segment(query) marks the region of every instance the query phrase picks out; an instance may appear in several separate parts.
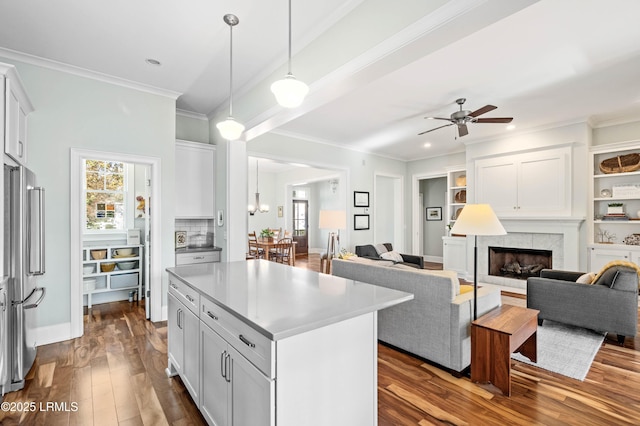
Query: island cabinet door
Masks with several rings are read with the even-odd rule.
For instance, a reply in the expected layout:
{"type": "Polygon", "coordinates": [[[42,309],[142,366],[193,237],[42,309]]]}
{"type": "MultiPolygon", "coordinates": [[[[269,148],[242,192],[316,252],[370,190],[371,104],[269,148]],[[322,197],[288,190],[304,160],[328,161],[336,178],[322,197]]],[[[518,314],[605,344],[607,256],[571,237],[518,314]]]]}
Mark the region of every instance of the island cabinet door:
{"type": "Polygon", "coordinates": [[[199,406],[200,380],[200,352],[199,348],[200,338],[199,334],[200,326],[200,321],[198,317],[185,307],[183,311],[181,323],[183,334],[183,347],[184,345],[182,372],[180,375],[194,402],[199,406]]]}
{"type": "Polygon", "coordinates": [[[205,324],[202,321],[200,325],[201,345],[201,381],[200,410],[209,425],[220,426],[226,426],[231,424],[229,415],[231,404],[229,385],[230,375],[228,358],[230,357],[226,341],[205,324]]]}
{"type": "Polygon", "coordinates": [[[242,425],[263,426],[275,426],[275,380],[270,380],[243,356],[230,346],[232,373],[231,389],[232,395],[232,424],[238,426],[242,425]]]}
{"type": "Polygon", "coordinates": [[[168,296],[168,346],[169,368],[170,374],[174,375],[182,373],[182,369],[184,348],[184,342],[183,331],[181,324],[184,309],[179,301],[170,293],[168,296]]]}

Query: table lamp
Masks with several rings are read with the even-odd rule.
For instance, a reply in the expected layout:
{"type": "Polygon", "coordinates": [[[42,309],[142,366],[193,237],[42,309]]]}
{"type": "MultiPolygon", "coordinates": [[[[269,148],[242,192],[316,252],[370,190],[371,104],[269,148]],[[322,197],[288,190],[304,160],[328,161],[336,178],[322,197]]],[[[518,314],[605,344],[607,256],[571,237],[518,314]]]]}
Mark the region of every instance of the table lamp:
{"type": "Polygon", "coordinates": [[[483,236],[506,235],[506,231],[500,222],[489,204],[466,204],[451,230],[452,234],[474,235],[474,268],[473,305],[473,320],[477,319],[477,235],[483,236]]]}
{"type": "Polygon", "coordinates": [[[334,257],[339,246],[339,229],[346,229],[346,212],[341,210],[321,210],[319,213],[319,229],[329,229],[330,231],[328,239],[327,252],[327,259],[330,259],[334,257]],[[332,231],[337,229],[337,233],[332,231]]]}

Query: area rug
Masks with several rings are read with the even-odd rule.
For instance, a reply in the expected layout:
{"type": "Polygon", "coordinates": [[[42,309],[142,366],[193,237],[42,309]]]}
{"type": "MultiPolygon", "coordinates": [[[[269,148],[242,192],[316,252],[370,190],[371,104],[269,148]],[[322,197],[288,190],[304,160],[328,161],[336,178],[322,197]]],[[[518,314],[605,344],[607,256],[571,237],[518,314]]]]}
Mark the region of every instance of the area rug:
{"type": "Polygon", "coordinates": [[[596,354],[601,346],[605,335],[590,330],[545,320],[542,326],[538,327],[537,336],[537,358],[538,362],[534,363],[519,353],[514,353],[511,357],[516,360],[525,363],[569,377],[579,380],[584,381],[596,354]]]}

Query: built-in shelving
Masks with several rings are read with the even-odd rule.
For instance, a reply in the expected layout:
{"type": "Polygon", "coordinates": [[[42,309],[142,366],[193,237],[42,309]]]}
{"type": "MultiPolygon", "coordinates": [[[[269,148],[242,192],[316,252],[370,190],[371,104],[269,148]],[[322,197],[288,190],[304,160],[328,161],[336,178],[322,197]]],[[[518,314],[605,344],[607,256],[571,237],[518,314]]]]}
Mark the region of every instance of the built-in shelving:
{"type": "Polygon", "coordinates": [[[122,245],[85,246],[82,250],[82,262],[83,294],[87,296],[87,307],[92,308],[92,295],[94,294],[125,290],[136,290],[138,297],[142,298],[142,275],[143,245],[134,245],[120,244],[122,245]],[[115,263],[115,268],[111,271],[103,270],[102,265],[115,263]],[[128,254],[122,254],[124,250],[128,254]]]}
{"type": "Polygon", "coordinates": [[[631,194],[615,195],[614,186],[629,185],[640,185],[640,171],[635,171],[615,173],[605,173],[600,170],[600,163],[607,159],[628,154],[640,153],[640,141],[609,144],[592,148],[590,154],[590,194],[588,227],[589,267],[590,271],[597,271],[610,260],[629,260],[638,263],[640,256],[640,245],[632,244],[634,234],[640,235],[640,194],[631,194]],[[604,219],[611,203],[622,203],[627,219],[621,220],[608,220],[604,219]]]}

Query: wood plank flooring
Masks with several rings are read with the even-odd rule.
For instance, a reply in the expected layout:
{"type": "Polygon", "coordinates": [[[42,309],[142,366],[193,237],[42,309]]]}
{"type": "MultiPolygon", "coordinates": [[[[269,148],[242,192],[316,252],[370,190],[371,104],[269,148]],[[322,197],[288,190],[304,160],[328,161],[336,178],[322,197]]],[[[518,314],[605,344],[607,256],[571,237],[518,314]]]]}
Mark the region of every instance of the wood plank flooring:
{"type": "MultiPolygon", "coordinates": [[[[204,421],[179,378],[167,378],[163,370],[167,367],[166,322],[152,323],[144,319],[144,307],[125,302],[94,305],[85,315],[85,335],[77,339],[39,347],[37,357],[23,390],[6,394],[3,401],[17,403],[35,403],[35,411],[0,411],[0,424],[5,425],[205,425],[204,421]]],[[[624,346],[618,346],[614,336],[606,339],[597,355],[586,380],[582,382],[514,361],[512,380],[512,396],[507,398],[491,385],[475,385],[467,377],[457,378],[421,360],[379,344],[379,372],[378,377],[379,425],[532,425],[640,425],[640,338],[627,339],[624,346]]],[[[319,263],[311,256],[296,262],[297,267],[319,268],[319,263]]],[[[516,298],[504,298],[505,303],[523,301],[516,298]]]]}

